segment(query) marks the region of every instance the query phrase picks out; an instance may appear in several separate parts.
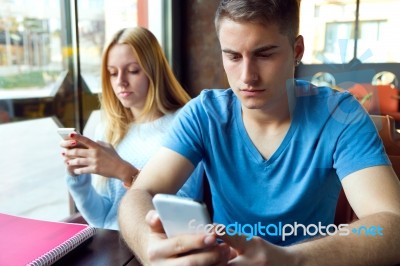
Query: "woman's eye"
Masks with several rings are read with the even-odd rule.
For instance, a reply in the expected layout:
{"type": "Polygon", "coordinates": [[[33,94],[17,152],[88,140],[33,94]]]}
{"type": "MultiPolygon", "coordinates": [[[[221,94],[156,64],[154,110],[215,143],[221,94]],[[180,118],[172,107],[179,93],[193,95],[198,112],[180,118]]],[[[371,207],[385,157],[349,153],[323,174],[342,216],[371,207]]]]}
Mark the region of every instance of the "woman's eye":
{"type": "Polygon", "coordinates": [[[129,73],[133,74],[137,74],[141,71],[139,70],[129,70],[129,73]]]}

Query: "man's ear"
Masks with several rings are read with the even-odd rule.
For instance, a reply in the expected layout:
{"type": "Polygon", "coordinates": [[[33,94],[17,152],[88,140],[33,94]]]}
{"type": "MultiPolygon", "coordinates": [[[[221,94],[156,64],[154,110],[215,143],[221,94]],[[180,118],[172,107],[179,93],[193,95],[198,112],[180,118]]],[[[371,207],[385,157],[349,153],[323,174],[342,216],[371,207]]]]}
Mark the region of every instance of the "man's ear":
{"type": "Polygon", "coordinates": [[[304,46],[304,39],[302,35],[298,35],[295,40],[294,45],[294,60],[299,60],[300,62],[303,56],[305,47],[304,46]]]}

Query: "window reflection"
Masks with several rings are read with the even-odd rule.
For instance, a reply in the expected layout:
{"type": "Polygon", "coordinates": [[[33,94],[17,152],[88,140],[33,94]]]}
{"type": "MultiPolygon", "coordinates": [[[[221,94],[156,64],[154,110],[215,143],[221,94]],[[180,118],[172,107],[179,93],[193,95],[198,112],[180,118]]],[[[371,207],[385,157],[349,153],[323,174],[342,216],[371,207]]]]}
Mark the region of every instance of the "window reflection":
{"type": "Polygon", "coordinates": [[[82,75],[91,92],[96,93],[100,93],[100,74],[101,56],[104,45],[111,35],[121,28],[126,27],[138,26],[137,9],[137,0],[121,0],[117,1],[103,0],[78,0],[78,20],[80,55],[80,63],[82,75]]]}
{"type": "Polygon", "coordinates": [[[0,177],[0,213],[5,213],[41,219],[54,220],[61,220],[68,216],[70,212],[69,207],[68,191],[65,184],[64,177],[65,168],[59,154],[60,150],[59,146],[60,138],[56,132],[58,126],[52,118],[44,118],[40,119],[11,123],[0,125],[0,137],[2,140],[1,146],[0,165],[1,172],[0,177]]]}
{"type": "Polygon", "coordinates": [[[0,99],[25,98],[46,97],[51,95],[54,90],[54,86],[63,74],[65,69],[63,59],[61,55],[61,40],[60,1],[53,1],[45,0],[31,1],[27,0],[23,1],[0,0],[0,99]]]}
{"type": "Polygon", "coordinates": [[[397,10],[400,10],[400,1],[382,0],[360,0],[359,13],[358,34],[356,34],[356,0],[302,0],[301,5],[300,34],[304,35],[306,50],[302,62],[306,64],[323,64],[332,63],[341,64],[350,62],[353,58],[357,58],[362,62],[379,63],[396,62],[400,62],[400,56],[393,41],[393,32],[397,32],[398,24],[398,14],[397,10]],[[385,12],[377,12],[377,10],[385,10],[385,12]],[[357,40],[357,47],[354,46],[357,40]],[[355,47],[357,51],[355,55],[355,47]]]}
{"type": "Polygon", "coordinates": [[[360,21],[361,25],[360,29],[359,48],[357,52],[357,57],[361,58],[366,51],[370,51],[371,56],[365,58],[362,62],[377,63],[387,63],[400,62],[400,56],[398,52],[397,37],[399,22],[398,20],[400,7],[400,1],[384,0],[378,0],[371,1],[361,0],[360,13],[360,21]]]}
{"type": "Polygon", "coordinates": [[[14,116],[14,109],[12,101],[8,99],[2,99],[4,100],[0,100],[0,124],[4,123],[11,122],[14,116]]]}
{"type": "MultiPolygon", "coordinates": [[[[77,0],[78,8],[78,26],[79,36],[74,36],[71,31],[75,9],[69,5],[74,1],[40,0],[0,0],[0,136],[2,140],[0,158],[0,212],[48,220],[61,220],[68,216],[74,208],[70,201],[64,178],[65,168],[60,154],[59,137],[56,132],[56,127],[75,127],[80,121],[86,122],[92,110],[98,108],[96,90],[101,81],[99,77],[101,54],[106,37],[120,28],[137,25],[136,5],[142,0],[77,0]],[[71,62],[77,51],[71,45],[71,39],[79,39],[80,48],[79,53],[82,74],[71,62]],[[78,84],[83,86],[81,93],[76,93],[73,75],[76,70],[78,78],[83,76],[85,81],[78,84]],[[82,110],[78,113],[78,104],[82,105],[82,110]],[[88,87],[94,91],[88,91],[88,87]]],[[[90,130],[94,126],[88,126],[83,132],[90,134],[90,130]]]]}
{"type": "Polygon", "coordinates": [[[354,33],[352,36],[352,30],[355,20],[356,0],[341,0],[337,1],[323,0],[303,0],[301,3],[300,34],[304,35],[306,51],[302,61],[306,64],[337,63],[342,63],[349,60],[353,57],[354,39],[354,33]]]}

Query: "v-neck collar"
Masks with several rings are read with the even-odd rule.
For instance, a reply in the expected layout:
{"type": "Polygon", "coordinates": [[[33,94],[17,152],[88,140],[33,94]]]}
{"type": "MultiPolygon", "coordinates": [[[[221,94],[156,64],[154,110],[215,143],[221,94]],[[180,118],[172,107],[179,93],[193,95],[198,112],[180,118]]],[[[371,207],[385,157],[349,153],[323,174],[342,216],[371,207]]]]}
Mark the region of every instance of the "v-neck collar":
{"type": "Polygon", "coordinates": [[[290,142],[294,134],[298,127],[298,124],[295,117],[296,112],[291,112],[292,117],[290,126],[284,138],[279,146],[273,153],[269,159],[264,159],[263,157],[252,141],[247,132],[244,125],[241,107],[241,103],[237,97],[235,97],[234,105],[236,126],[237,126],[241,137],[246,147],[252,155],[254,160],[258,163],[262,163],[266,165],[269,165],[279,158],[287,146],[290,142]]]}

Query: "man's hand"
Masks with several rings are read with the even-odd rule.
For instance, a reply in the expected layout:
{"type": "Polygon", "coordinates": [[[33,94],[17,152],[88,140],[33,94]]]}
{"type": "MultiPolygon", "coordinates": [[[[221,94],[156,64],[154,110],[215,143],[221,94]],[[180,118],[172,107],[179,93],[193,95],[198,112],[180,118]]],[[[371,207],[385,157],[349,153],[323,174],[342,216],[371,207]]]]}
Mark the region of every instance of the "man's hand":
{"type": "Polygon", "coordinates": [[[226,233],[219,237],[228,245],[234,250],[230,253],[236,253],[236,256],[226,265],[235,266],[245,266],[250,265],[255,266],[259,265],[266,266],[282,266],[289,265],[291,266],[296,265],[294,256],[286,248],[277,246],[270,243],[257,236],[253,236],[250,240],[246,240],[248,237],[245,235],[237,235],[231,236],[226,233]]]}
{"type": "Polygon", "coordinates": [[[150,210],[146,216],[146,222],[150,228],[149,245],[147,251],[147,255],[150,265],[160,265],[164,266],[171,265],[226,265],[229,259],[231,258],[230,249],[226,244],[218,244],[215,235],[198,234],[184,235],[171,238],[167,238],[158,215],[156,211],[150,210]]]}

